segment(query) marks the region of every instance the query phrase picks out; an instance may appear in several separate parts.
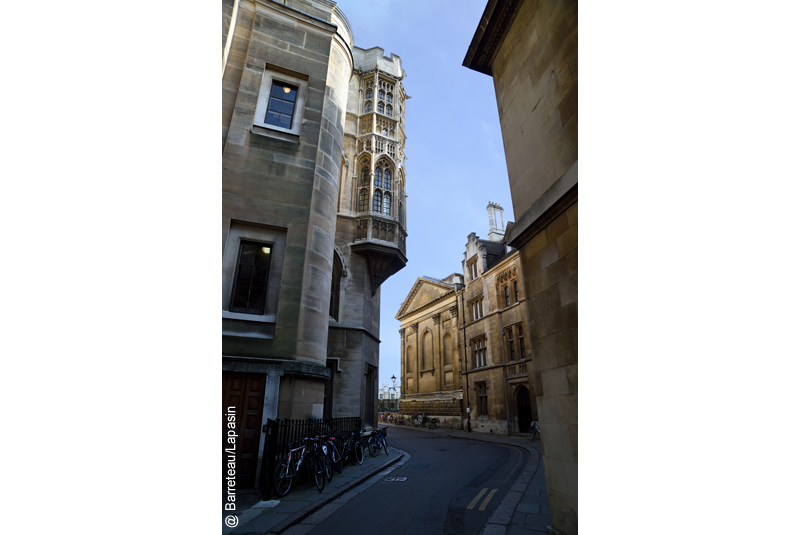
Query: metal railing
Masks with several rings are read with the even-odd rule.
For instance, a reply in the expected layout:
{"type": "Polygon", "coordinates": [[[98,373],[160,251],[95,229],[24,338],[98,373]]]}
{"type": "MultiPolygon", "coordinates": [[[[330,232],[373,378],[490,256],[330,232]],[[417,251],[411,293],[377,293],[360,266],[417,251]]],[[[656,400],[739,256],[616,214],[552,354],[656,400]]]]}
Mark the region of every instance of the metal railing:
{"type": "Polygon", "coordinates": [[[262,468],[259,479],[259,485],[264,499],[269,499],[274,492],[273,483],[274,472],[278,455],[282,454],[287,444],[294,442],[306,437],[311,437],[321,434],[337,435],[362,430],[361,418],[355,417],[312,419],[299,420],[281,419],[276,420],[268,419],[264,426],[266,434],[262,456],[262,468]]]}

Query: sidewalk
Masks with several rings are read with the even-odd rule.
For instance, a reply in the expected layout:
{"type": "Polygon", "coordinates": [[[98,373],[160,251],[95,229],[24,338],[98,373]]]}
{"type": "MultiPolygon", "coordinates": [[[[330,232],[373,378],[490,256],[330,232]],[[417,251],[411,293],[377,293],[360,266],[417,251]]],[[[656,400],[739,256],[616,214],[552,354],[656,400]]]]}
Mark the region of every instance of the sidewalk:
{"type": "Polygon", "coordinates": [[[324,489],[320,493],[310,481],[291,488],[290,492],[283,498],[277,498],[270,501],[259,501],[261,496],[259,491],[243,492],[237,496],[236,511],[223,511],[223,535],[256,534],[277,534],[300,522],[313,513],[371,477],[399,461],[406,454],[400,450],[389,446],[389,455],[383,452],[372,458],[366,450],[363,465],[345,465],[341,474],[335,472],[331,481],[326,480],[324,489]],[[234,513],[239,523],[234,527],[225,526],[225,517],[234,513]]]}
{"type": "MultiPolygon", "coordinates": [[[[366,453],[363,465],[347,465],[341,474],[335,473],[331,482],[327,481],[324,489],[321,493],[309,482],[293,487],[286,497],[268,502],[259,502],[260,494],[255,491],[237,496],[237,511],[238,524],[235,528],[225,527],[225,516],[231,512],[223,511],[223,535],[258,534],[278,534],[299,523],[316,511],[330,503],[376,474],[386,469],[409,455],[389,445],[389,455],[380,452],[375,458],[366,453]]],[[[482,530],[481,535],[525,535],[546,534],[551,518],[547,497],[540,441],[528,441],[524,435],[513,435],[505,436],[455,430],[419,428],[382,423],[381,426],[401,428],[417,432],[435,434],[456,438],[515,446],[527,450],[530,454],[529,462],[482,530]]]]}

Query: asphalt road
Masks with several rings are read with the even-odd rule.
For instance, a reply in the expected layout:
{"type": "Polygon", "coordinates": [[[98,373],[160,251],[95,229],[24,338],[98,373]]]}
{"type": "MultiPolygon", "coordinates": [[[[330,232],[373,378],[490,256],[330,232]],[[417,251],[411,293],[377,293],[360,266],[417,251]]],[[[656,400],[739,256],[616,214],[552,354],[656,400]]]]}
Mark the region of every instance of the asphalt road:
{"type": "Polygon", "coordinates": [[[478,534],[515,481],[529,458],[528,453],[513,447],[446,437],[397,428],[389,428],[388,443],[410,454],[410,459],[386,477],[407,477],[405,482],[388,482],[383,478],[357,494],[345,504],[326,506],[334,509],[328,516],[307,533],[314,535],[351,535],[355,533],[372,533],[384,535],[478,534]]]}

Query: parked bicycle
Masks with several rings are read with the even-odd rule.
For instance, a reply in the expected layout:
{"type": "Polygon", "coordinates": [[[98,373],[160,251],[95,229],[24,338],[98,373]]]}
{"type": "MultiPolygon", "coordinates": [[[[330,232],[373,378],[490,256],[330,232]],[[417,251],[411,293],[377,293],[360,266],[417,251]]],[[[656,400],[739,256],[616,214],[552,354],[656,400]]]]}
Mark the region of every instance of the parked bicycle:
{"type": "Polygon", "coordinates": [[[339,444],[341,443],[334,436],[326,436],[323,445],[327,448],[326,456],[329,456],[332,463],[333,468],[335,468],[337,472],[341,474],[343,469],[343,460],[339,444]]]}
{"type": "Polygon", "coordinates": [[[344,459],[352,464],[363,464],[363,446],[361,442],[361,435],[359,431],[354,431],[349,434],[345,440],[343,450],[343,455],[344,459]]]}
{"type": "Polygon", "coordinates": [[[388,445],[386,440],[387,430],[386,428],[379,428],[369,439],[368,444],[368,448],[371,456],[375,457],[382,447],[388,456],[388,445]]]}
{"type": "Polygon", "coordinates": [[[317,454],[316,455],[308,445],[309,439],[302,439],[302,445],[295,447],[296,443],[291,443],[287,444],[288,451],[284,459],[276,466],[274,478],[274,486],[276,493],[280,496],[285,496],[289,492],[303,465],[308,470],[315,485],[320,492],[323,490],[325,482],[324,467],[322,458],[317,454]]]}
{"type": "Polygon", "coordinates": [[[530,426],[530,427],[527,432],[527,439],[533,441],[537,436],[541,437],[540,432],[537,421],[533,421],[530,426]]]}

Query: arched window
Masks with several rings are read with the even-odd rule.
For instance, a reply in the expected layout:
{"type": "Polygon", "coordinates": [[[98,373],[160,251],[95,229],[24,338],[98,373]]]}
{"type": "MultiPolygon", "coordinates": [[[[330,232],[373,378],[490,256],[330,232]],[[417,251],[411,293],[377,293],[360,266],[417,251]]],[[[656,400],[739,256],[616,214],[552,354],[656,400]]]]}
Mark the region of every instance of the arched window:
{"type": "Polygon", "coordinates": [[[368,99],[372,99],[373,97],[373,91],[371,88],[367,90],[365,98],[368,99]]]}
{"type": "Polygon", "coordinates": [[[360,179],[359,184],[360,187],[365,187],[369,185],[369,172],[368,168],[365,166],[363,167],[362,167],[360,179]]]}
{"type": "Polygon", "coordinates": [[[392,93],[388,93],[387,96],[387,102],[391,104],[393,100],[393,98],[392,93]]]}
{"type": "Polygon", "coordinates": [[[377,111],[380,113],[384,113],[384,103],[379,101],[377,108],[377,111]]]}
{"type": "Polygon", "coordinates": [[[384,100],[385,96],[385,93],[383,89],[379,90],[378,97],[380,100],[384,100]]]}
{"type": "Polygon", "coordinates": [[[385,184],[384,189],[391,190],[392,188],[391,176],[391,172],[389,168],[387,167],[385,171],[384,178],[384,182],[385,184]]]}
{"type": "Polygon", "coordinates": [[[391,195],[390,193],[386,193],[384,194],[383,205],[383,211],[384,215],[391,215],[391,195]]]}
{"type": "Polygon", "coordinates": [[[371,101],[367,101],[365,104],[365,107],[364,112],[367,113],[371,113],[372,111],[372,103],[371,101]]]}
{"type": "Polygon", "coordinates": [[[364,212],[368,211],[368,189],[361,189],[359,192],[359,196],[358,211],[360,212],[364,212]]]}
{"type": "Polygon", "coordinates": [[[382,200],[382,196],[380,191],[375,191],[373,201],[373,211],[379,213],[380,213],[382,200]]]}
{"type": "Polygon", "coordinates": [[[375,187],[378,188],[382,187],[382,170],[380,166],[377,166],[375,170],[375,187]]]}
{"type": "Polygon", "coordinates": [[[385,114],[391,117],[392,115],[392,106],[387,105],[385,111],[386,109],[385,114]]]}

